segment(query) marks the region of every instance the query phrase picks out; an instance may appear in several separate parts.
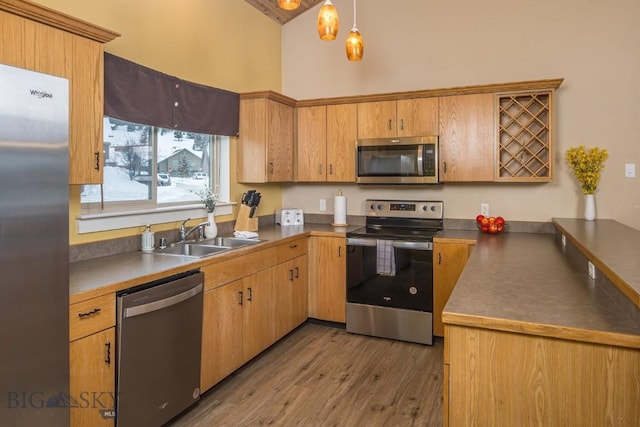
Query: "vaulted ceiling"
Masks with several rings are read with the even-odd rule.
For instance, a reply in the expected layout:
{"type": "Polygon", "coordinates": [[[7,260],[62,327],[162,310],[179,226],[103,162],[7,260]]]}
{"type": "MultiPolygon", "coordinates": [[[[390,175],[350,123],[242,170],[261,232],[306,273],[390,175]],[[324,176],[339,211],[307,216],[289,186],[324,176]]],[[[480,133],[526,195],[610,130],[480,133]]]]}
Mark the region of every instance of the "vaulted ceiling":
{"type": "Polygon", "coordinates": [[[302,0],[300,6],[295,10],[287,11],[289,10],[284,10],[278,7],[277,0],[245,0],[245,1],[259,10],[263,13],[281,24],[284,24],[294,18],[321,2],[322,0],[302,0]]]}

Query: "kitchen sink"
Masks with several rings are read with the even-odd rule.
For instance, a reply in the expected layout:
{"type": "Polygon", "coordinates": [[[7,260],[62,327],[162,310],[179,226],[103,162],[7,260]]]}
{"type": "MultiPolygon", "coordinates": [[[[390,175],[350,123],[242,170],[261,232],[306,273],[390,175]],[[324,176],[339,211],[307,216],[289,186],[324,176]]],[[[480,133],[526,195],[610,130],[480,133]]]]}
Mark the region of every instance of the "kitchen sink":
{"type": "Polygon", "coordinates": [[[208,244],[232,248],[236,248],[244,246],[259,243],[263,240],[251,239],[247,239],[232,237],[217,237],[215,238],[201,241],[202,244],[208,244]]]}
{"type": "Polygon", "coordinates": [[[217,238],[202,240],[194,243],[176,244],[166,248],[157,250],[153,253],[164,255],[177,256],[201,258],[213,255],[233,249],[262,242],[262,240],[237,238],[233,237],[215,237],[217,238]]]}
{"type": "Polygon", "coordinates": [[[214,255],[231,249],[230,247],[197,243],[198,244],[190,243],[185,244],[180,244],[157,250],[154,253],[162,255],[183,256],[198,258],[214,255]]]}

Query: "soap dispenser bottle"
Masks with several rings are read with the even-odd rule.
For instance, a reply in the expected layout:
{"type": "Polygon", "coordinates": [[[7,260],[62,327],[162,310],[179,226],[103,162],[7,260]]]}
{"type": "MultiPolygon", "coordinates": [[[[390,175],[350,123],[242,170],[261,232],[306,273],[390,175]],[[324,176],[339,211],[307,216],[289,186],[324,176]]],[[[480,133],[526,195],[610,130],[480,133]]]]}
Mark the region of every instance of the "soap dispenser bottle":
{"type": "Polygon", "coordinates": [[[154,249],[154,234],[155,234],[151,229],[149,224],[147,224],[145,229],[142,234],[141,241],[142,251],[153,251],[154,249]]]}

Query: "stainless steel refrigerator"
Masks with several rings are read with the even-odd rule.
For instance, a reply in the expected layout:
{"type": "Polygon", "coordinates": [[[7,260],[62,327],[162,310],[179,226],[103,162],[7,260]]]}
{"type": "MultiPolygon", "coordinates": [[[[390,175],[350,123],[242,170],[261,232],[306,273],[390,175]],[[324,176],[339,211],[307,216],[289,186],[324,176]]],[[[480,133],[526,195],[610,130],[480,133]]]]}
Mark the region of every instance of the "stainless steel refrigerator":
{"type": "Polygon", "coordinates": [[[67,426],[69,422],[69,406],[72,400],[69,394],[69,293],[68,289],[69,259],[68,255],[69,201],[68,173],[69,85],[66,79],[0,64],[0,426],[67,426]]]}

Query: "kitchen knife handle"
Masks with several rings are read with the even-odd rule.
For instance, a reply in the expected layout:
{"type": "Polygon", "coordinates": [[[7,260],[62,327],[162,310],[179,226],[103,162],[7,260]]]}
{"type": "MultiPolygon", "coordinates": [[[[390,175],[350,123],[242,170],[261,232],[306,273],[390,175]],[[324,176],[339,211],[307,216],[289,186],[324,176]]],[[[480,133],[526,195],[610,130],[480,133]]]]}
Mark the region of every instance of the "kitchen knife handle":
{"type": "Polygon", "coordinates": [[[95,154],[96,163],[95,168],[95,170],[99,171],[100,169],[100,153],[101,152],[97,151],[93,154],[95,154]]]}
{"type": "Polygon", "coordinates": [[[105,343],[105,363],[109,365],[111,364],[111,354],[110,356],[111,350],[111,344],[112,343],[109,342],[105,343]]]}

